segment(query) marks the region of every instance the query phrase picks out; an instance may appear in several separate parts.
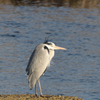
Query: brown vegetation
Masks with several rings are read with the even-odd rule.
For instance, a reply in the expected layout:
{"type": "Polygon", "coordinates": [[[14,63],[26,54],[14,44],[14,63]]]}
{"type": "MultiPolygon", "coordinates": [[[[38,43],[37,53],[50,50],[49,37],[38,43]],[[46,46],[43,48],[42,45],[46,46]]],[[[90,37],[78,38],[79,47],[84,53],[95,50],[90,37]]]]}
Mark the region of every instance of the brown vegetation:
{"type": "Polygon", "coordinates": [[[47,95],[43,97],[39,97],[41,96],[37,97],[31,94],[25,94],[21,95],[0,95],[0,100],[84,100],[76,97],[68,96],[51,96],[47,95]]]}
{"type": "Polygon", "coordinates": [[[69,0],[69,6],[72,7],[81,8],[79,7],[84,8],[93,8],[91,7],[95,8],[93,7],[98,8],[100,8],[100,0],[69,0]]]}
{"type": "Polygon", "coordinates": [[[0,4],[7,4],[16,6],[21,5],[33,5],[48,6],[53,6],[51,5],[59,7],[62,6],[72,7],[79,8],[100,8],[100,0],[0,0],[0,4]]]}

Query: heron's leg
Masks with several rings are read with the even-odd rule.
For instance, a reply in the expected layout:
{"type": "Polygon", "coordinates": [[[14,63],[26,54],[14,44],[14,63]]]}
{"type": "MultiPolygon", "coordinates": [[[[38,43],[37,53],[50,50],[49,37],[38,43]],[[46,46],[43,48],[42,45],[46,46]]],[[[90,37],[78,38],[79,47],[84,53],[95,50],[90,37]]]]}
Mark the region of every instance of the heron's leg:
{"type": "Polygon", "coordinates": [[[38,96],[37,93],[36,83],[35,85],[35,96],[38,96]]]}
{"type": "Polygon", "coordinates": [[[43,96],[41,87],[40,80],[39,78],[38,81],[40,91],[40,95],[43,96]]]}

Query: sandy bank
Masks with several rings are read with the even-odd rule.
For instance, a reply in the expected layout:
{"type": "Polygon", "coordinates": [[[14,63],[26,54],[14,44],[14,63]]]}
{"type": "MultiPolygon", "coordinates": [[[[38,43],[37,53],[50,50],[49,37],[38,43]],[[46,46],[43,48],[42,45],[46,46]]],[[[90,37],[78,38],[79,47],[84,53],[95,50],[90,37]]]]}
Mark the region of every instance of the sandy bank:
{"type": "Polygon", "coordinates": [[[0,100],[83,100],[83,99],[75,97],[69,96],[54,96],[46,95],[45,97],[41,97],[39,96],[38,98],[35,96],[31,94],[24,94],[20,95],[14,94],[16,95],[0,95],[0,100]]]}

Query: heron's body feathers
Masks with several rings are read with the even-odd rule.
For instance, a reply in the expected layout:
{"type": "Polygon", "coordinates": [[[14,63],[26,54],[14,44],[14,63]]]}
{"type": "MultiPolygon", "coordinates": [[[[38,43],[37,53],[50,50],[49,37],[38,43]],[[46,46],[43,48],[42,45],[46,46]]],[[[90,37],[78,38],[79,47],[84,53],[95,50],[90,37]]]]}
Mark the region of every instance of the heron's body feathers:
{"type": "Polygon", "coordinates": [[[37,46],[33,52],[31,56],[27,67],[26,70],[28,76],[28,80],[30,89],[32,89],[35,85],[37,81],[44,72],[46,70],[47,66],[49,66],[51,60],[54,55],[54,51],[53,50],[49,50],[46,46],[45,48],[45,44],[41,44],[37,46]],[[51,53],[51,57],[50,55],[51,53]]]}
{"type": "Polygon", "coordinates": [[[32,73],[32,74],[28,76],[28,81],[30,89],[32,89],[35,85],[37,80],[36,79],[34,75],[34,73],[32,73]]]}
{"type": "MultiPolygon", "coordinates": [[[[35,85],[38,79],[38,81],[40,90],[40,94],[42,95],[42,93],[39,79],[42,74],[43,76],[43,74],[48,66],[50,65],[50,62],[54,55],[54,50],[67,50],[65,48],[59,47],[55,45],[55,44],[51,42],[45,41],[44,43],[37,46],[33,52],[29,60],[28,66],[27,66],[26,70],[28,77],[28,81],[30,89],[34,88],[35,85]]],[[[35,89],[35,93],[37,96],[36,87],[35,89]]]]}

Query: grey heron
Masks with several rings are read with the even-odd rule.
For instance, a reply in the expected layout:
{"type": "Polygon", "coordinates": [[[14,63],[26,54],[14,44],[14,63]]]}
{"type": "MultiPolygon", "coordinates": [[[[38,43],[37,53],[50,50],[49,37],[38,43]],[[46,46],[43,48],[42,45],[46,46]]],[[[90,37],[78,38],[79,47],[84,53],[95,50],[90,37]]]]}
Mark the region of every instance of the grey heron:
{"type": "Polygon", "coordinates": [[[51,42],[45,41],[45,42],[37,46],[34,50],[29,60],[28,65],[26,69],[26,72],[28,76],[28,81],[30,89],[33,89],[35,86],[35,95],[37,96],[36,82],[38,81],[40,91],[40,95],[42,96],[42,92],[39,78],[43,75],[46,69],[50,64],[50,62],[54,55],[54,50],[67,50],[64,48],[56,46],[53,42],[51,42]]]}

